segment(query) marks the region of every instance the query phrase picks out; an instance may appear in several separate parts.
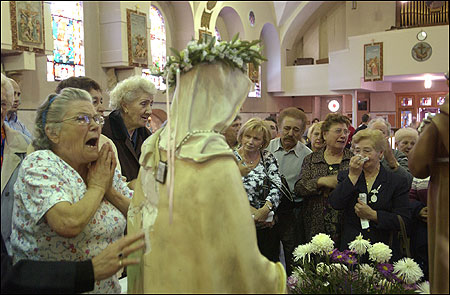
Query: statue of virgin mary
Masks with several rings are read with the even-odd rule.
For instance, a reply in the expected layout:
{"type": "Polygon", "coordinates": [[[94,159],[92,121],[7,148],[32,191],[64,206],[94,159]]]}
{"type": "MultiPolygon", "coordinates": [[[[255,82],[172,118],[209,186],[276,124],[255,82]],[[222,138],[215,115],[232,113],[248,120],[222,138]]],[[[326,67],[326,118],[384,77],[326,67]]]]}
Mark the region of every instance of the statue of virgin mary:
{"type": "MultiPolygon", "coordinates": [[[[234,155],[221,134],[232,122],[238,113],[251,88],[251,82],[239,66],[211,58],[197,64],[177,77],[177,86],[168,117],[168,123],[143,143],[140,161],[141,167],[128,214],[128,234],[144,230],[146,234],[146,249],[133,256],[141,259],[140,265],[128,266],[128,291],[132,293],[286,293],[286,273],[281,263],[274,263],[265,258],[258,250],[255,227],[246,193],[234,155]]],[[[237,58],[233,59],[237,65],[241,64],[237,58]]],[[[248,52],[244,49],[236,55],[248,52]]]]}

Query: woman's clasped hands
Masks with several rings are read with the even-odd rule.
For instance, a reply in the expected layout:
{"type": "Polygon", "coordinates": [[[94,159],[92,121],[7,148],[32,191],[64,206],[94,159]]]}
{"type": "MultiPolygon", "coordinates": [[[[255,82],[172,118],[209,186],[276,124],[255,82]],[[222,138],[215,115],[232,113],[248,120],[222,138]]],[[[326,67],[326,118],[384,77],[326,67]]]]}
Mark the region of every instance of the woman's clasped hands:
{"type": "Polygon", "coordinates": [[[102,189],[107,195],[112,187],[112,183],[116,165],[116,160],[111,146],[109,143],[105,143],[100,149],[98,159],[90,164],[87,179],[88,187],[96,187],[102,189]]]}

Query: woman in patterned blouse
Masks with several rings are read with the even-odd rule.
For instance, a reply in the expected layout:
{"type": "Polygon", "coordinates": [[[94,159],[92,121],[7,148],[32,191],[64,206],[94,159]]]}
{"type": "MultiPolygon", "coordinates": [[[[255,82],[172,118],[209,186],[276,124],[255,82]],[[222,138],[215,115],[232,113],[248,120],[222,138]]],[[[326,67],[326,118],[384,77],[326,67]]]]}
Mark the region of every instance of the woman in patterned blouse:
{"type": "Polygon", "coordinates": [[[279,260],[279,245],[278,241],[275,237],[276,231],[271,227],[274,225],[273,216],[273,211],[278,207],[280,199],[280,193],[278,187],[281,187],[281,180],[276,159],[269,151],[265,150],[271,140],[270,127],[262,120],[258,118],[252,118],[243,125],[238,134],[238,141],[241,147],[233,152],[238,160],[244,186],[247,193],[251,208],[252,215],[254,219],[257,230],[257,236],[258,246],[262,254],[270,260],[275,262],[279,260]]]}
{"type": "Polygon", "coordinates": [[[337,246],[339,242],[341,230],[341,213],[331,207],[328,203],[328,197],[332,191],[337,185],[337,173],[348,168],[349,162],[353,152],[345,148],[349,132],[350,121],[347,117],[340,114],[333,113],[328,115],[322,125],[321,129],[325,143],[325,147],[305,157],[301,170],[301,175],[295,186],[295,193],[304,197],[304,212],[305,236],[308,241],[315,235],[319,233],[325,233],[331,236],[337,246]]]}
{"type": "MultiPolygon", "coordinates": [[[[11,240],[15,263],[22,259],[28,259],[40,261],[84,261],[96,256],[110,244],[122,237],[125,228],[128,208],[132,194],[116,169],[116,161],[110,144],[106,143],[99,149],[98,145],[103,119],[95,110],[88,92],[73,88],[64,88],[59,95],[50,95],[37,111],[36,124],[36,137],[32,144],[36,150],[23,160],[14,189],[15,197],[11,240]]],[[[95,282],[94,293],[120,293],[120,285],[116,274],[108,279],[95,282]]]]}

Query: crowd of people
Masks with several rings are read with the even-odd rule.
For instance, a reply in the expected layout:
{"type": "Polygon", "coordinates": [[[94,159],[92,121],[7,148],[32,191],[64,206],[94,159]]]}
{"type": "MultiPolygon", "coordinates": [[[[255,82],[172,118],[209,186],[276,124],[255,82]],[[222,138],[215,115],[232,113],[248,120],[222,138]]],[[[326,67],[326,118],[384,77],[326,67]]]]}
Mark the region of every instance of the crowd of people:
{"type": "MultiPolygon", "coordinates": [[[[2,186],[2,292],[72,292],[119,293],[121,269],[140,263],[133,255],[144,249],[144,232],[123,236],[127,229],[140,228],[126,222],[138,220],[148,194],[144,185],[166,197],[150,201],[149,217],[155,212],[173,222],[182,220],[180,227],[171,227],[152,219],[152,236],[159,235],[163,241],[153,240],[151,252],[144,259],[152,285],[158,291],[168,290],[160,277],[175,278],[179,270],[163,269],[168,264],[179,265],[163,259],[192,255],[192,259],[180,258],[187,266],[216,282],[222,273],[211,272],[211,265],[203,266],[201,255],[217,268],[234,269],[241,262],[242,271],[223,281],[230,286],[239,281],[236,276],[248,276],[252,269],[263,267],[270,278],[253,274],[249,277],[276,285],[292,273],[293,251],[297,246],[308,242],[318,233],[328,234],[341,251],[360,234],[373,243],[383,242],[393,249],[392,262],[405,256],[398,235],[402,221],[406,224],[410,241],[411,254],[431,281],[432,293],[448,290],[448,98],[435,118],[423,122],[419,128],[402,128],[395,132],[396,149],[391,148],[391,125],[381,117],[371,119],[367,113],[355,131],[348,117],[332,112],[321,121],[317,118],[307,127],[307,115],[299,108],[289,107],[281,110],[277,117],[252,118],[244,123],[238,113],[242,98],[239,93],[230,93],[228,104],[215,119],[175,119],[177,133],[171,134],[173,128],[166,128],[167,115],[155,112],[151,132],[148,128],[156,87],[145,78],[133,76],[117,84],[110,94],[112,112],[105,117],[101,87],[88,77],[73,77],[60,82],[54,94],[50,94],[38,109],[32,135],[16,116],[21,93],[18,83],[1,74],[2,108],[1,112],[2,146],[1,162],[2,186]],[[194,211],[210,224],[195,227],[187,212],[194,211]],[[177,161],[167,157],[163,150],[169,150],[172,143],[179,152],[177,161]],[[178,197],[175,210],[171,204],[172,194],[176,196],[196,194],[195,201],[178,197]],[[226,263],[213,255],[211,250],[235,259],[226,263]],[[235,238],[213,235],[219,226],[235,238]],[[201,245],[206,233],[216,237],[206,247],[201,245]],[[217,176],[228,185],[214,190],[217,176]],[[145,169],[158,170],[150,183],[145,169]],[[280,257],[284,258],[285,274],[280,276],[280,257]],[[165,169],[168,162],[177,172],[172,175],[165,169]],[[244,192],[248,199],[244,203],[238,196],[244,192]],[[168,132],[168,142],[158,138],[168,132]],[[217,127],[221,132],[204,132],[217,127]],[[261,260],[255,248],[268,260],[261,260]],[[189,181],[183,179],[183,174],[192,176],[189,181]],[[205,162],[209,163],[207,169],[199,168],[205,162]],[[233,241],[240,243],[242,248],[235,248],[233,241]],[[170,251],[171,241],[178,245],[170,251]],[[200,147],[201,153],[192,152],[200,147]],[[238,217],[248,215],[244,221],[238,217]]],[[[195,109],[194,94],[182,93],[174,106],[201,117],[201,109],[195,109]]],[[[132,270],[133,291],[148,290],[132,270]]],[[[180,280],[176,291],[190,291],[191,282],[180,280]]],[[[245,92],[249,85],[235,86],[245,92]]],[[[256,291],[266,285],[254,284],[256,291]]],[[[198,283],[202,290],[212,290],[198,283]]],[[[286,289],[274,287],[273,291],[286,289]]]]}

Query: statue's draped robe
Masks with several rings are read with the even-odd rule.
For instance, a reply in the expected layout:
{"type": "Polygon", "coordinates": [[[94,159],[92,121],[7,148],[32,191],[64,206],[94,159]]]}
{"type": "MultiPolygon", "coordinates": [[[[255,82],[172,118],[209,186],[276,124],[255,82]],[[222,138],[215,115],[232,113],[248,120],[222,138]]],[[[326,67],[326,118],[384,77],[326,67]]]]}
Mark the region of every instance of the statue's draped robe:
{"type": "Polygon", "coordinates": [[[140,293],[284,293],[286,289],[286,275],[282,264],[270,262],[258,250],[255,227],[248,200],[233,153],[220,133],[231,124],[247,96],[251,83],[245,74],[220,63],[199,65],[180,77],[178,92],[171,107],[171,129],[167,126],[150,137],[142,146],[141,167],[128,215],[128,232],[133,233],[144,229],[148,234],[147,243],[149,247],[132,256],[141,258],[141,264],[128,267],[128,292],[140,293]],[[174,168],[173,220],[170,224],[169,193],[169,179],[163,184],[154,180],[159,161],[167,162],[168,137],[170,133],[175,140],[176,152],[174,168]]]}

